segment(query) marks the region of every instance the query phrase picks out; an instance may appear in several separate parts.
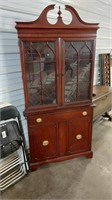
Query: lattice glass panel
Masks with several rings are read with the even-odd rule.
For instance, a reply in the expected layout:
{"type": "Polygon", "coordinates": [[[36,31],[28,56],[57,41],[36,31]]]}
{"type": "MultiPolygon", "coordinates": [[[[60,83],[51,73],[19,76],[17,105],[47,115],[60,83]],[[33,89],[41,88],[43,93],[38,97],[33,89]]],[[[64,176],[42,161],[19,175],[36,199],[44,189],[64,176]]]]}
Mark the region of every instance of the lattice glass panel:
{"type": "Polygon", "coordinates": [[[50,104],[55,104],[56,102],[56,79],[55,75],[56,63],[55,42],[23,42],[24,50],[25,67],[27,79],[27,83],[28,97],[29,106],[41,105],[50,104]]]}
{"type": "Polygon", "coordinates": [[[92,41],[74,41],[70,42],[65,42],[65,102],[67,103],[85,99],[89,99],[90,91],[90,81],[92,61],[92,53],[93,45],[92,41]]]}

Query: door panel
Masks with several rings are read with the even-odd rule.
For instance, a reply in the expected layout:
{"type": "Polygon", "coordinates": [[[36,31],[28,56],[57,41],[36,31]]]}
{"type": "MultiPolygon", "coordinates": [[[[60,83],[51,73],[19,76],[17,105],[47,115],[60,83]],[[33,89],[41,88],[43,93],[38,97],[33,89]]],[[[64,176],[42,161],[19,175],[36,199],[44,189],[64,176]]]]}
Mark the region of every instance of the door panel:
{"type": "Polygon", "coordinates": [[[91,77],[92,59],[93,41],[85,41],[81,40],[83,41],[67,41],[63,42],[64,48],[65,48],[64,51],[63,70],[62,74],[64,75],[63,78],[63,87],[65,87],[61,90],[64,90],[64,103],[72,103],[77,101],[86,100],[90,99],[90,85],[91,77]],[[82,93],[83,90],[83,95],[82,93]]]}
{"type": "Polygon", "coordinates": [[[89,145],[90,141],[90,130],[91,124],[88,118],[84,119],[81,119],[80,117],[79,121],[77,118],[77,120],[69,121],[69,125],[67,126],[69,126],[68,139],[68,152],[71,154],[80,152],[84,151],[89,150],[90,144],[89,145]]]}
{"type": "Polygon", "coordinates": [[[39,41],[32,42],[28,41],[24,41],[23,44],[24,53],[24,57],[26,76],[26,81],[28,96],[28,106],[32,107],[33,106],[42,106],[51,104],[53,105],[57,103],[57,99],[56,92],[57,88],[56,83],[56,42],[54,41],[45,41],[37,42],[39,41]]]}
{"type": "Polygon", "coordinates": [[[32,161],[35,161],[49,159],[57,156],[58,154],[58,137],[57,128],[57,124],[51,124],[47,125],[41,125],[37,127],[36,126],[31,128],[30,129],[30,138],[31,142],[30,146],[31,152],[30,151],[31,155],[32,161]]]}

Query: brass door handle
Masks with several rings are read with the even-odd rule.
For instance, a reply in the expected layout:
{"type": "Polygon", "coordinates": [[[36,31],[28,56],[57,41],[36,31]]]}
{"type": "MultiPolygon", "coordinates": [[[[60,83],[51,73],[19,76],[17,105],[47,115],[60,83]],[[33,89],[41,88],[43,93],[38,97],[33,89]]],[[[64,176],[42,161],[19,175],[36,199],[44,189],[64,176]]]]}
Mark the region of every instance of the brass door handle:
{"type": "Polygon", "coordinates": [[[41,123],[42,122],[42,118],[37,118],[36,121],[37,123],[41,123]]]}
{"type": "Polygon", "coordinates": [[[83,111],[82,114],[83,116],[87,116],[87,111],[83,111]]]}
{"type": "Polygon", "coordinates": [[[77,134],[79,135],[76,135],[76,139],[78,140],[82,139],[82,135],[81,134],[77,134]]]}
{"type": "Polygon", "coordinates": [[[49,141],[47,140],[43,141],[42,144],[43,146],[47,146],[49,143],[49,141]]]}

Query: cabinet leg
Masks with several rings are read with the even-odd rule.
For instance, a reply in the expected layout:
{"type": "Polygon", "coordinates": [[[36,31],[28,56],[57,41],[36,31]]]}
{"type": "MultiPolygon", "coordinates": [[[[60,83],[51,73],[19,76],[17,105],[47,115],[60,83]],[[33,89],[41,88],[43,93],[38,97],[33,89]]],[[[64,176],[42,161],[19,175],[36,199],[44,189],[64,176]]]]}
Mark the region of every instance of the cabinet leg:
{"type": "Polygon", "coordinates": [[[31,173],[32,172],[37,170],[37,166],[35,165],[31,165],[30,168],[31,173]]]}
{"type": "Polygon", "coordinates": [[[103,116],[102,114],[103,117],[107,117],[109,121],[112,121],[112,117],[106,112],[103,116]]]}
{"type": "Polygon", "coordinates": [[[93,152],[90,152],[87,156],[86,154],[86,158],[90,159],[91,158],[93,157],[93,152]]]}

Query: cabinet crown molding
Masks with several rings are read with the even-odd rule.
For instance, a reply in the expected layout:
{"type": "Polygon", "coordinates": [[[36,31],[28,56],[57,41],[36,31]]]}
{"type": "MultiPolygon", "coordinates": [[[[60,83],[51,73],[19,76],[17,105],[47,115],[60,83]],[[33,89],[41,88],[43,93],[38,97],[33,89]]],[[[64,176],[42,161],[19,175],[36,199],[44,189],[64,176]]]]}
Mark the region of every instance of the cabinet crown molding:
{"type": "Polygon", "coordinates": [[[16,28],[18,29],[25,28],[29,29],[27,28],[41,29],[39,28],[47,29],[45,28],[50,29],[57,29],[62,28],[62,29],[66,28],[71,29],[69,28],[78,29],[91,29],[96,31],[99,27],[97,26],[100,24],[96,23],[88,23],[83,21],[80,17],[76,10],[71,6],[69,5],[65,5],[65,10],[69,11],[70,12],[72,16],[72,20],[71,20],[70,24],[66,24],[63,22],[63,18],[61,17],[62,13],[59,5],[59,10],[57,14],[58,14],[57,21],[55,24],[50,24],[47,19],[47,15],[49,11],[54,9],[55,7],[54,3],[53,5],[50,5],[45,8],[40,15],[35,21],[27,22],[16,22],[16,28]]]}

